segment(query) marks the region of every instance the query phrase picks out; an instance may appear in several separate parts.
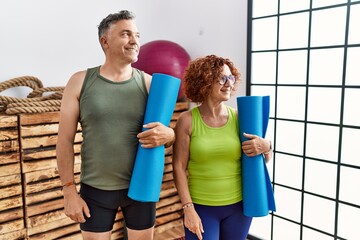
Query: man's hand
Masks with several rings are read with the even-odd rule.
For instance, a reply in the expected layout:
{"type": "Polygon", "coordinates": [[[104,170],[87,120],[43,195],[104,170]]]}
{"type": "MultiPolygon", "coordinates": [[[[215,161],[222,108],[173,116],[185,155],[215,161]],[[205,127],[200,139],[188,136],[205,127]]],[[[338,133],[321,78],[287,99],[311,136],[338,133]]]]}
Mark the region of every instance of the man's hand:
{"type": "Polygon", "coordinates": [[[65,215],[67,216],[74,221],[79,223],[83,223],[86,221],[85,216],[90,219],[90,212],[88,207],[84,200],[82,199],[76,191],[76,188],[73,186],[62,189],[64,192],[64,205],[65,215]]]}
{"type": "Polygon", "coordinates": [[[151,148],[170,143],[174,142],[175,138],[175,134],[173,129],[169,127],[167,127],[161,123],[159,122],[153,122],[144,125],[142,126],[148,130],[146,130],[138,134],[137,136],[142,147],[147,148],[151,148]]]}
{"type": "Polygon", "coordinates": [[[248,156],[253,157],[251,156],[256,156],[263,153],[268,151],[270,148],[270,141],[267,140],[256,135],[251,134],[243,133],[244,136],[250,140],[247,140],[242,143],[242,151],[248,156]]]}

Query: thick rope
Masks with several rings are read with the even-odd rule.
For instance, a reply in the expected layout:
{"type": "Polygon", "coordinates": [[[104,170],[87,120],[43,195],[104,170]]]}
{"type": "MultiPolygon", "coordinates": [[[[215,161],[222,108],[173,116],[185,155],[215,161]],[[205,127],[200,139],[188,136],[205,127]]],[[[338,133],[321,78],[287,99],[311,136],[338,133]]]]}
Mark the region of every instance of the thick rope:
{"type": "Polygon", "coordinates": [[[39,88],[43,88],[43,84],[42,83],[38,78],[31,76],[22,76],[24,77],[19,77],[8,80],[0,83],[0,92],[13,87],[23,86],[27,86],[35,90],[35,89],[39,88]]]}
{"type": "Polygon", "coordinates": [[[41,97],[44,94],[42,93],[49,92],[60,92],[62,93],[64,89],[64,87],[44,87],[46,88],[41,88],[35,89],[30,93],[28,94],[27,98],[41,97]]]}
{"type": "Polygon", "coordinates": [[[18,107],[10,108],[6,109],[5,113],[8,114],[28,113],[38,113],[47,112],[58,111],[60,110],[60,106],[52,106],[48,107],[18,107]]]}
{"type": "Polygon", "coordinates": [[[26,98],[22,98],[3,96],[0,95],[0,113],[4,112],[7,114],[30,113],[36,113],[54,111],[58,111],[60,110],[62,95],[65,87],[50,87],[44,88],[42,82],[38,78],[30,76],[23,76],[25,77],[14,78],[0,83],[0,92],[7,89],[14,87],[25,86],[32,88],[33,90],[26,98]],[[47,92],[48,95],[44,96],[42,95],[47,92]]]}

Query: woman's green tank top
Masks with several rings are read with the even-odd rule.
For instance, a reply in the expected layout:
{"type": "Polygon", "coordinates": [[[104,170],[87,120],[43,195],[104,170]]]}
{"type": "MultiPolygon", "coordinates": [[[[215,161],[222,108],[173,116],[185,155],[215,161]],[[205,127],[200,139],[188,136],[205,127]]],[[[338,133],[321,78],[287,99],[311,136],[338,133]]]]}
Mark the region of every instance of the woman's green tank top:
{"type": "Polygon", "coordinates": [[[80,121],[82,128],[83,139],[81,153],[81,182],[100,189],[107,190],[116,190],[128,188],[132,172],[138,145],[138,138],[135,136],[142,130],[142,126],[148,94],[146,88],[143,71],[133,69],[132,77],[128,80],[120,82],[114,82],[102,77],[99,73],[99,67],[88,69],[81,91],[80,98],[80,121]]]}
{"type": "Polygon", "coordinates": [[[210,127],[203,122],[198,107],[192,109],[192,131],[190,143],[190,156],[188,166],[188,183],[191,196],[194,203],[212,206],[219,206],[232,204],[242,200],[241,179],[241,164],[240,160],[241,154],[241,146],[239,136],[239,131],[237,117],[235,110],[227,106],[229,116],[227,122],[224,126],[216,128],[210,127]]]}

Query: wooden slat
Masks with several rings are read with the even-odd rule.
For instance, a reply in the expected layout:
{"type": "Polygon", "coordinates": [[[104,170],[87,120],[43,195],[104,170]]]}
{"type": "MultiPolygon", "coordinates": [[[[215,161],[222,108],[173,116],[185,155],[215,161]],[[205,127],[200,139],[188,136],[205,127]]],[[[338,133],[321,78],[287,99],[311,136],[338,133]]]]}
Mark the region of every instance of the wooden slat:
{"type": "Polygon", "coordinates": [[[162,207],[162,208],[157,209],[157,216],[166,215],[166,214],[182,210],[182,205],[179,201],[178,203],[176,203],[162,207]]]}
{"type": "Polygon", "coordinates": [[[189,110],[189,102],[177,102],[175,108],[174,112],[183,111],[187,110],[188,108],[189,110]]]}
{"type": "MultiPolygon", "coordinates": [[[[61,183],[60,178],[56,178],[54,179],[50,179],[45,181],[37,182],[33,184],[28,184],[26,187],[26,195],[40,192],[55,189],[61,187],[61,183]]],[[[79,176],[76,176],[74,177],[76,182],[79,181],[79,176]]]]}
{"type": "Polygon", "coordinates": [[[161,190],[160,194],[160,198],[162,198],[172,196],[176,194],[177,194],[177,190],[174,186],[174,188],[167,189],[165,190],[161,190]]]}
{"type": "Polygon", "coordinates": [[[1,211],[7,210],[10,209],[18,208],[23,206],[23,201],[22,196],[15,196],[13,197],[4,199],[0,199],[0,207],[1,211]]]}
{"type": "Polygon", "coordinates": [[[23,229],[24,227],[24,223],[22,219],[18,219],[20,220],[9,221],[11,222],[2,223],[0,229],[0,234],[8,233],[11,232],[23,229]]]}
{"type": "Polygon", "coordinates": [[[50,135],[57,134],[58,130],[58,124],[48,124],[44,125],[21,126],[21,136],[24,137],[35,136],[46,135],[50,135]]]}
{"type": "Polygon", "coordinates": [[[55,199],[57,200],[53,200],[37,204],[29,206],[27,206],[27,211],[28,217],[34,216],[36,215],[43,214],[50,211],[55,211],[63,208],[63,199],[55,199]]]}
{"type": "MultiPolygon", "coordinates": [[[[55,146],[57,142],[57,135],[48,135],[50,136],[34,137],[22,138],[22,147],[23,149],[36,148],[41,148],[51,146],[55,146]]],[[[74,142],[77,143],[82,142],[82,134],[80,133],[76,133],[74,142]]]]}
{"type": "Polygon", "coordinates": [[[0,165],[4,165],[7,164],[20,162],[20,153],[18,152],[11,152],[7,153],[0,153],[0,165]]]}
{"type": "Polygon", "coordinates": [[[34,227],[49,223],[49,222],[56,221],[61,220],[59,219],[67,218],[62,208],[61,210],[52,211],[44,214],[34,216],[27,219],[27,226],[30,227],[34,227]]]}
{"type": "MultiPolygon", "coordinates": [[[[29,240],[35,240],[54,239],[58,239],[61,237],[66,236],[65,238],[63,239],[69,239],[67,236],[66,235],[74,233],[78,233],[80,232],[79,228],[79,224],[71,224],[73,225],[68,225],[68,226],[55,229],[56,230],[47,231],[43,233],[32,236],[29,237],[29,240]]],[[[80,235],[77,239],[82,239],[80,235]]]]}
{"type": "MultiPolygon", "coordinates": [[[[23,162],[23,170],[22,168],[23,173],[26,173],[38,170],[42,170],[52,168],[57,168],[57,162],[56,158],[52,158],[52,159],[39,160],[33,161],[29,161],[23,162]]],[[[79,155],[76,155],[74,160],[76,164],[81,162],[81,159],[79,155]]]]}
{"type": "Polygon", "coordinates": [[[164,173],[163,178],[164,183],[166,181],[174,180],[173,179],[173,173],[171,172],[172,173],[166,172],[168,173],[164,173]]]}
{"type": "Polygon", "coordinates": [[[183,224],[178,222],[178,220],[172,222],[170,222],[165,225],[164,226],[162,229],[160,228],[155,228],[154,240],[169,240],[169,239],[173,240],[177,239],[176,240],[184,239],[185,234],[184,232],[184,228],[183,224]],[[162,231],[163,232],[158,231],[161,229],[162,231]]]}
{"type": "MultiPolygon", "coordinates": [[[[1,187],[17,184],[21,184],[21,175],[19,174],[11,174],[13,175],[4,176],[0,177],[0,187],[1,187]]],[[[0,192],[2,193],[2,191],[0,188],[0,192]]]]}
{"type": "MultiPolygon", "coordinates": [[[[23,161],[26,161],[39,159],[56,157],[56,148],[55,146],[51,146],[51,147],[44,149],[25,149],[22,154],[22,157],[23,161]]],[[[79,154],[81,151],[81,143],[76,143],[78,144],[74,144],[74,152],[75,154],[79,154]]]]}
{"type": "Polygon", "coordinates": [[[17,127],[18,123],[18,117],[15,115],[10,115],[0,114],[0,128],[6,128],[13,127],[17,127]]]}
{"type": "Polygon", "coordinates": [[[174,181],[170,181],[166,182],[163,182],[161,186],[161,191],[163,191],[169,189],[173,189],[175,188],[175,184],[174,181]]]}
{"type": "Polygon", "coordinates": [[[20,184],[16,184],[18,185],[7,186],[9,187],[4,187],[0,189],[1,192],[0,199],[4,199],[6,198],[15,196],[23,194],[22,193],[22,185],[20,184]]]}
{"type": "Polygon", "coordinates": [[[24,228],[19,230],[18,230],[7,233],[1,234],[0,232],[0,239],[5,240],[23,239],[26,239],[26,229],[24,228]]]}
{"type": "Polygon", "coordinates": [[[169,213],[156,218],[156,222],[157,226],[159,226],[165,224],[174,220],[176,220],[182,218],[182,213],[180,212],[171,212],[173,213],[169,213]]]}
{"type": "MultiPolygon", "coordinates": [[[[5,211],[0,211],[0,223],[12,221],[11,220],[21,219],[23,216],[23,209],[21,208],[15,208],[17,209],[12,209],[5,211]]],[[[0,238],[1,240],[1,236],[0,238]]]]}
{"type": "Polygon", "coordinates": [[[20,125],[24,126],[27,125],[43,124],[46,123],[54,123],[59,122],[59,112],[45,112],[43,113],[27,114],[23,114],[19,115],[19,119],[20,125]]]}
{"type": "Polygon", "coordinates": [[[20,164],[16,163],[15,164],[1,165],[0,166],[0,177],[5,176],[17,174],[20,174],[21,170],[20,172],[20,164]]]}
{"type": "MultiPolygon", "coordinates": [[[[27,228],[28,230],[29,239],[32,239],[36,237],[37,236],[32,236],[41,233],[39,234],[44,234],[48,232],[57,228],[61,228],[66,226],[75,224],[75,222],[69,218],[64,218],[54,222],[50,222],[46,224],[41,225],[36,227],[29,227],[27,228]]],[[[51,238],[41,238],[44,239],[53,239],[51,238]]]]}
{"type": "Polygon", "coordinates": [[[155,229],[155,235],[160,234],[158,233],[162,233],[169,230],[170,229],[177,227],[179,227],[183,226],[183,220],[181,219],[177,219],[171,222],[169,222],[165,224],[159,225],[161,226],[156,226],[155,229]]]}
{"type": "MultiPolygon", "coordinates": [[[[21,126],[21,136],[24,137],[38,136],[45,135],[53,135],[58,133],[59,124],[57,123],[52,123],[52,124],[32,125],[25,126],[21,126]]],[[[78,126],[77,131],[81,131],[81,128],[79,123],[78,126]]]]}
{"type": "Polygon", "coordinates": [[[166,198],[161,198],[159,202],[156,204],[156,208],[158,209],[172,204],[179,203],[180,203],[180,199],[178,195],[177,194],[166,198]]]}
{"type": "Polygon", "coordinates": [[[12,129],[8,128],[2,129],[0,127],[0,141],[11,140],[18,139],[18,130],[15,128],[10,128],[12,129]]]}
{"type": "MultiPolygon", "coordinates": [[[[57,168],[48,168],[50,169],[39,170],[31,172],[24,174],[24,177],[25,183],[29,184],[30,183],[39,181],[44,180],[50,179],[52,178],[59,177],[58,170],[57,168]]],[[[80,173],[80,167],[81,169],[80,163],[76,163],[75,165],[74,163],[74,173],[80,173]]]]}
{"type": "Polygon", "coordinates": [[[14,152],[19,151],[19,143],[18,139],[11,139],[13,140],[0,141],[0,153],[14,152]]]}
{"type": "MultiPolygon", "coordinates": [[[[25,201],[27,205],[32,205],[37,203],[51,200],[58,199],[63,197],[63,193],[60,188],[57,189],[52,189],[49,191],[28,195],[25,196],[25,201]]],[[[77,185],[77,189],[79,193],[80,185],[77,185]]],[[[75,179],[77,178],[76,176],[75,179]]]]}

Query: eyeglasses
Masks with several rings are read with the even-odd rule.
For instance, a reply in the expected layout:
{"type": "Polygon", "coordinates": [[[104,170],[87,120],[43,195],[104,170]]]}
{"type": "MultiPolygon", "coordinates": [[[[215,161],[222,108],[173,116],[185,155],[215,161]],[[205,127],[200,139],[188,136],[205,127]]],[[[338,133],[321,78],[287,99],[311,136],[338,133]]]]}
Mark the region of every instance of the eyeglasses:
{"type": "Polygon", "coordinates": [[[218,81],[220,85],[224,85],[229,81],[230,84],[233,85],[234,85],[235,81],[235,77],[234,75],[230,75],[228,76],[224,75],[223,77],[218,80],[220,81],[218,81]]]}

